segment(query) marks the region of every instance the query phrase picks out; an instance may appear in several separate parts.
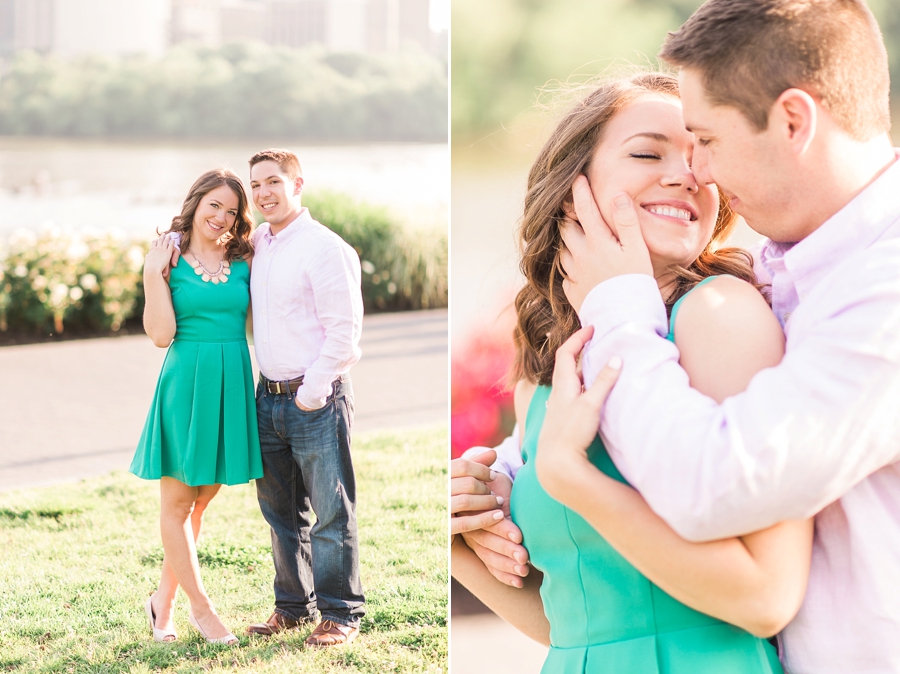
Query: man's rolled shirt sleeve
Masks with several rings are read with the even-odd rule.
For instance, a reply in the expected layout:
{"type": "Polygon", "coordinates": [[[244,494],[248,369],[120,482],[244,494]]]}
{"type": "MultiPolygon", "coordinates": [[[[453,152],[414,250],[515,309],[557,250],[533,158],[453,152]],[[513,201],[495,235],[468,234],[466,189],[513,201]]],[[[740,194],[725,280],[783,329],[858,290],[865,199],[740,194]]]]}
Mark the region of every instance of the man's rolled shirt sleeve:
{"type": "Polygon", "coordinates": [[[346,372],[359,360],[361,353],[359,346],[363,313],[363,303],[361,293],[361,273],[358,255],[350,246],[334,240],[322,250],[315,268],[309,275],[311,282],[316,313],[325,333],[325,340],[318,357],[305,372],[302,386],[297,390],[296,398],[305,408],[316,409],[323,407],[332,390],[332,382],[342,373],[346,372]]]}
{"type": "Polygon", "coordinates": [[[817,300],[797,308],[791,320],[804,326],[788,336],[788,350],[781,364],[758,373],[745,391],[718,404],[690,387],[688,376],[678,363],[678,349],[663,337],[666,331],[664,308],[653,278],[632,275],[611,279],[591,291],[579,312],[583,325],[593,325],[596,331],[584,354],[584,382],[589,385],[609,358],[619,355],[625,364],[604,408],[600,430],[611,456],[623,475],[679,534],[691,540],[712,540],[761,530],[783,520],[810,517],[875,471],[898,459],[900,423],[900,293],[895,262],[900,256],[883,256],[838,284],[826,284],[817,300]]]}
{"type": "Polygon", "coordinates": [[[460,457],[469,459],[493,448],[497,455],[496,461],[491,465],[491,469],[500,474],[504,475],[514,482],[518,470],[524,465],[521,453],[518,424],[512,430],[511,435],[506,437],[500,444],[492,448],[484,446],[477,446],[467,449],[460,457]]]}

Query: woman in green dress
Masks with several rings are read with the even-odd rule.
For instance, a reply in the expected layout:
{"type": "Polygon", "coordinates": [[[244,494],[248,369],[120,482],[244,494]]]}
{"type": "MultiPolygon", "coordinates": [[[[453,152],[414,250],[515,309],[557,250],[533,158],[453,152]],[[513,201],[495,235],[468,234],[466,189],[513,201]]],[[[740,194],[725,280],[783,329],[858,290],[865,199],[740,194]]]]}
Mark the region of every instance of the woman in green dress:
{"type": "MultiPolygon", "coordinates": [[[[573,197],[586,186],[603,212],[622,191],[635,200],[658,286],[671,316],[669,336],[680,349],[681,361],[695,388],[719,401],[742,390],[755,372],[778,363],[783,353],[783,334],[754,279],[751,257],[742,250],[721,248],[736,220],[714,185],[699,185],[690,170],[693,136],[684,130],[676,79],[660,73],[646,73],[600,85],[563,117],[530,170],[521,232],[522,270],[527,281],[517,298],[515,402],[524,462],[515,480],[509,505],[534,569],[520,590],[497,581],[458,535],[452,545],[453,575],[505,619],[551,648],[543,673],[612,672],[619,674],[748,674],[782,672],[774,646],[764,638],[776,634],[797,611],[805,590],[811,554],[812,521],[788,522],[741,538],[698,544],[681,539],[621,477],[596,435],[600,409],[583,404],[573,360],[588,336],[579,330],[578,316],[565,296],[560,226],[575,219],[573,197]],[[569,379],[552,379],[556,354],[569,366],[569,379]],[[585,480],[573,478],[570,466],[591,477],[591,490],[582,489],[585,480]],[[537,443],[543,426],[554,442],[537,443]],[[561,460],[580,454],[584,461],[561,460]]],[[[497,498],[470,479],[471,490],[453,511],[494,510],[497,498]]]]}
{"type": "Polygon", "coordinates": [[[211,643],[234,644],[238,641],[219,619],[201,581],[195,546],[205,510],[223,484],[239,484],[263,476],[256,417],[252,368],[246,339],[252,223],[247,196],[239,177],[225,168],[205,172],[190,189],[179,216],[174,218],[169,231],[156,240],[146,257],[144,272],[145,305],[144,328],[156,346],[168,349],[147,420],[130,469],[138,477],[160,480],[160,525],[164,554],[160,584],[145,606],[155,641],[175,641],[173,618],[177,589],[183,588],[190,602],[189,622],[211,643]]]}

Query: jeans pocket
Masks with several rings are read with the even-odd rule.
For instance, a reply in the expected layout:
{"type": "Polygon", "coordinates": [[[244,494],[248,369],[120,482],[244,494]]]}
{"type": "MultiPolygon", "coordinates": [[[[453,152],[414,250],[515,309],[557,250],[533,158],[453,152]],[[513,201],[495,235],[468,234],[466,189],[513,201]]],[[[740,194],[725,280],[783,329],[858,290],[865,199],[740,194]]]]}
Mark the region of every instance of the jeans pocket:
{"type": "Polygon", "coordinates": [[[304,410],[297,406],[296,397],[292,398],[290,402],[292,406],[300,416],[312,417],[325,411],[334,404],[334,396],[332,393],[326,400],[325,404],[319,408],[311,410],[304,410]]]}
{"type": "Polygon", "coordinates": [[[304,443],[310,443],[320,451],[329,444],[335,435],[336,403],[334,399],[330,399],[323,407],[314,410],[304,411],[297,407],[294,400],[285,401],[294,408],[294,412],[285,412],[285,434],[304,443]]]}

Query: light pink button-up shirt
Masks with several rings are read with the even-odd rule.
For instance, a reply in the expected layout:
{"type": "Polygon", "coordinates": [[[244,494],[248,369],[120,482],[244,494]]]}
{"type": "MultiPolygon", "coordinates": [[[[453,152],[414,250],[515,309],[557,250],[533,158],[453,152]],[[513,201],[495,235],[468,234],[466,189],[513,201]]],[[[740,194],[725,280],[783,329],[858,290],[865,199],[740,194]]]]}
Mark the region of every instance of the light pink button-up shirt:
{"type": "Polygon", "coordinates": [[[305,380],[295,396],[304,407],[315,409],[323,406],[337,376],[347,373],[360,357],[359,341],[363,314],[360,262],[355,250],[329,229],[312,219],[307,209],[303,208],[297,219],[276,235],[272,236],[268,222],[262,225],[253,233],[254,255],[251,276],[251,294],[255,353],[262,374],[272,381],[287,381],[303,375],[305,380]]]}
{"type": "Polygon", "coordinates": [[[610,279],[590,292],[581,309],[581,321],[596,328],[584,358],[585,380],[592,382],[603,365],[614,354],[623,358],[624,368],[604,410],[600,430],[612,458],[625,477],[680,534],[692,540],[711,540],[763,529],[783,520],[817,516],[809,590],[798,615],[782,633],[786,668],[794,674],[900,673],[900,250],[900,162],[896,163],[809,237],[792,246],[770,243],[762,252],[758,272],[772,281],[773,308],[786,331],[786,353],[781,364],[756,374],[746,391],[718,404],[691,388],[674,345],[666,340],[667,320],[657,285],[650,276],[632,275],[610,279]]]}

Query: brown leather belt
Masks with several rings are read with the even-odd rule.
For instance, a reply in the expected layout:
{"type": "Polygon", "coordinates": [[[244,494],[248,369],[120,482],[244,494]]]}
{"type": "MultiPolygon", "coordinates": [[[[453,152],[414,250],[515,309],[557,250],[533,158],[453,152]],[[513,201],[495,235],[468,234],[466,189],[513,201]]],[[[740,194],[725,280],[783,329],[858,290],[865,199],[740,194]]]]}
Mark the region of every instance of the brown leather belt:
{"type": "Polygon", "coordinates": [[[303,383],[304,376],[288,381],[273,381],[268,379],[260,373],[259,379],[260,383],[269,393],[276,394],[295,394],[298,389],[303,383]]]}

